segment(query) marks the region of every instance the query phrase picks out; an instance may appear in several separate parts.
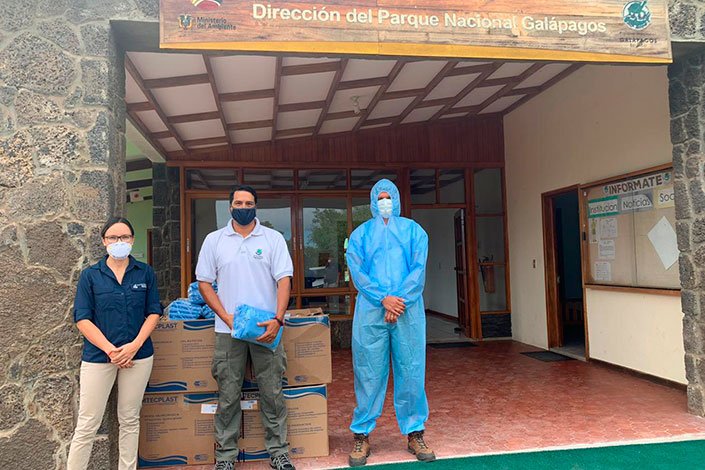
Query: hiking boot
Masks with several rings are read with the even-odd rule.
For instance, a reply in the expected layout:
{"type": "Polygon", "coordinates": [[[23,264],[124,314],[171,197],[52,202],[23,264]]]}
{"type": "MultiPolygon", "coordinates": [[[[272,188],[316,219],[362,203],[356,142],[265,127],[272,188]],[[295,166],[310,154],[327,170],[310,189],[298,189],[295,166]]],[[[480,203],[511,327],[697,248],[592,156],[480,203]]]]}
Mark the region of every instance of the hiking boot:
{"type": "Polygon", "coordinates": [[[362,434],[354,434],[354,447],[349,456],[349,466],[352,467],[362,466],[366,465],[368,456],[370,455],[370,448],[368,435],[362,434]]]}
{"type": "Polygon", "coordinates": [[[408,451],[416,456],[419,461],[428,462],[435,460],[435,454],[427,445],[424,440],[424,431],[416,431],[418,432],[413,432],[408,435],[408,451]]]}
{"type": "Polygon", "coordinates": [[[215,465],[214,470],[233,470],[235,469],[235,465],[233,462],[229,461],[217,461],[215,465]]]}
{"type": "Polygon", "coordinates": [[[285,453],[271,458],[270,463],[270,468],[277,470],[296,470],[290,459],[288,453],[285,453]]]}

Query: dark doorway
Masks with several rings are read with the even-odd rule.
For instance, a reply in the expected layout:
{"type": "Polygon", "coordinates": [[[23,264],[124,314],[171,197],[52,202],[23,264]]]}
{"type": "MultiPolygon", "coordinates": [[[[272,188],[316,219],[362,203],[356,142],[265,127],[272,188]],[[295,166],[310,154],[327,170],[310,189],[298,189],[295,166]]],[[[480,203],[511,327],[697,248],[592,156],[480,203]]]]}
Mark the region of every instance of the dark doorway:
{"type": "Polygon", "coordinates": [[[582,358],[586,357],[585,323],[581,255],[579,198],[577,188],[544,196],[544,235],[546,247],[546,271],[549,338],[549,347],[570,355],[582,358]]]}

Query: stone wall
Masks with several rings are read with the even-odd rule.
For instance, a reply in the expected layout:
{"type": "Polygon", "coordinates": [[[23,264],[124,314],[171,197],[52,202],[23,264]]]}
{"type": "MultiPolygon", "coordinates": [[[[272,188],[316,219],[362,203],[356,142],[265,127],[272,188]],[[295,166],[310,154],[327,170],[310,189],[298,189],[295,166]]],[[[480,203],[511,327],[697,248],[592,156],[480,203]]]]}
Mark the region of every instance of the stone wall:
{"type": "MultiPolygon", "coordinates": [[[[63,468],[76,413],[81,341],[73,322],[71,310],[76,281],[81,270],[104,254],[99,235],[100,227],[110,215],[123,213],[125,197],[124,170],[124,81],[123,54],[114,41],[108,19],[156,19],[157,1],[99,0],[1,0],[0,5],[0,264],[3,273],[0,282],[0,330],[4,339],[0,344],[0,469],[41,468],[63,468]]],[[[117,461],[104,437],[96,445],[92,467],[104,470],[117,461]]],[[[101,432],[108,433],[115,429],[109,417],[101,432]]]]}
{"type": "Polygon", "coordinates": [[[671,36],[673,41],[702,41],[705,37],[705,3],[701,0],[669,0],[669,20],[671,28],[671,36]]]}
{"type": "Polygon", "coordinates": [[[669,90],[672,121],[671,128],[671,138],[674,145],[673,156],[676,198],[676,210],[678,242],[680,251],[680,274],[681,278],[686,371],[688,382],[688,406],[691,412],[705,417],[705,168],[705,114],[705,43],[700,51],[677,60],[669,69],[669,90]]]}
{"type": "Polygon", "coordinates": [[[157,277],[160,296],[165,304],[180,297],[181,279],[180,186],[179,169],[156,163],[153,168],[153,237],[152,241],[153,251],[153,263],[157,277]]]}

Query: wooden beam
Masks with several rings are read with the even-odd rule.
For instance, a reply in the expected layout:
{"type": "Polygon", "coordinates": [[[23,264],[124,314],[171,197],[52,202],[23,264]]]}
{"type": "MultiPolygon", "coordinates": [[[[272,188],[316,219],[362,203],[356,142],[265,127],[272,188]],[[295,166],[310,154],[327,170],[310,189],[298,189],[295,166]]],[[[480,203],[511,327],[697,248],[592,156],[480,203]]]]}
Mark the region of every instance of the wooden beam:
{"type": "Polygon", "coordinates": [[[219,95],[219,100],[223,102],[242,101],[259,99],[272,98],[275,96],[275,89],[262,89],[260,90],[252,90],[240,92],[225,93],[219,95]]]}
{"type": "Polygon", "coordinates": [[[437,113],[433,115],[429,121],[435,121],[445,114],[455,114],[459,112],[452,108],[461,101],[484,81],[488,77],[501,66],[504,62],[495,62],[487,67],[473,80],[448,103],[441,108],[437,113]]]}
{"type": "Polygon", "coordinates": [[[146,158],[142,158],[144,159],[126,161],[126,170],[127,172],[144,170],[152,168],[152,161],[146,158]]]}
{"type": "Polygon", "coordinates": [[[514,89],[511,93],[517,91],[533,89],[538,89],[539,91],[528,94],[513,104],[501,113],[505,115],[511,112],[553,85],[581,68],[585,64],[573,64],[540,86],[536,87],[520,89],[514,89]]]}
{"type": "Polygon", "coordinates": [[[277,125],[279,109],[279,97],[281,86],[283,59],[280,55],[276,58],[275,75],[274,86],[273,107],[272,124],[271,141],[274,142],[276,138],[277,132],[277,125]]]}
{"type": "Polygon", "coordinates": [[[488,70],[494,71],[496,68],[492,62],[487,64],[482,64],[470,66],[457,67],[450,71],[447,75],[449,77],[464,75],[471,75],[485,72],[488,70]]]}
{"type": "Polygon", "coordinates": [[[416,107],[428,94],[432,92],[435,88],[446,76],[446,74],[456,66],[458,62],[457,60],[452,60],[447,62],[445,66],[440,70],[424,89],[422,93],[417,96],[396,119],[392,125],[395,126],[399,125],[416,107]]]}
{"type": "Polygon", "coordinates": [[[183,142],[190,148],[198,146],[201,146],[217,144],[229,144],[229,139],[225,136],[221,136],[219,137],[215,137],[198,139],[188,140],[183,142]]]}
{"type": "Polygon", "coordinates": [[[290,112],[308,110],[322,109],[326,105],[326,101],[316,101],[314,102],[305,102],[299,103],[281,104],[278,108],[279,112],[290,112]]]}
{"type": "Polygon", "coordinates": [[[452,101],[454,97],[449,97],[447,98],[441,98],[430,100],[424,100],[417,104],[416,108],[422,108],[438,106],[446,105],[452,101]]]}
{"type": "Polygon", "coordinates": [[[344,90],[360,88],[372,87],[377,86],[381,86],[387,83],[388,79],[387,77],[378,77],[374,78],[362,79],[355,80],[343,81],[339,83],[338,90],[344,90]]]}
{"type": "Polygon", "coordinates": [[[232,123],[228,124],[228,130],[244,130],[260,128],[273,127],[273,120],[269,120],[262,120],[256,121],[242,122],[232,123]]]}
{"type": "Polygon", "coordinates": [[[534,87],[515,88],[508,92],[506,96],[527,95],[534,95],[539,93],[543,91],[543,87],[537,86],[534,87]]]}
{"type": "Polygon", "coordinates": [[[397,117],[383,117],[385,118],[380,118],[369,120],[363,125],[368,126],[383,124],[389,124],[393,123],[396,118],[397,117]]]}
{"type": "Polygon", "coordinates": [[[327,120],[333,120],[344,119],[353,118],[361,115],[359,114],[361,113],[355,113],[355,112],[351,110],[349,111],[345,111],[334,113],[329,113],[327,116],[327,120]]]}
{"type": "Polygon", "coordinates": [[[287,66],[282,67],[281,72],[282,76],[300,75],[317,73],[332,72],[339,70],[342,61],[330,61],[328,62],[324,62],[287,66]]]}
{"type": "Polygon", "coordinates": [[[339,67],[336,72],[331,83],[323,108],[320,114],[316,125],[313,134],[318,135],[323,124],[327,117],[329,108],[336,93],[343,74],[348,62],[348,58],[344,58],[339,61],[339,67]]]}
{"type": "Polygon", "coordinates": [[[159,105],[151,90],[144,85],[143,80],[134,64],[129,57],[130,56],[125,55],[124,63],[127,71],[135,81],[137,85],[150,103],[151,103],[159,117],[170,132],[172,133],[178,144],[188,156],[190,153],[180,136],[159,105]]]}
{"type": "Polygon", "coordinates": [[[167,88],[203,84],[209,84],[209,78],[208,74],[199,74],[197,75],[192,75],[152,79],[146,79],[143,81],[146,88],[150,89],[167,88]]]}
{"type": "Polygon", "coordinates": [[[145,179],[126,182],[126,189],[129,190],[133,190],[139,188],[152,186],[152,180],[150,177],[149,179],[145,179]]]}
{"type": "Polygon", "coordinates": [[[150,111],[154,110],[154,106],[148,100],[147,102],[131,103],[126,103],[126,108],[128,112],[139,112],[150,111]]]}
{"type": "Polygon", "coordinates": [[[168,117],[169,124],[176,124],[212,120],[216,120],[220,119],[220,114],[217,110],[212,112],[207,112],[190,114],[174,116],[168,117]]]}
{"type": "Polygon", "coordinates": [[[163,158],[167,159],[168,153],[161,143],[153,138],[152,139],[152,135],[136,113],[128,111],[127,115],[127,119],[131,122],[141,135],[160,153],[163,158]]]}
{"type": "Polygon", "coordinates": [[[424,89],[411,89],[409,90],[400,90],[391,92],[387,92],[381,97],[380,101],[412,97],[416,97],[423,93],[424,93],[424,89]]]}
{"type": "Polygon", "coordinates": [[[377,92],[366,109],[361,113],[362,115],[354,127],[353,131],[358,131],[364,124],[370,114],[377,105],[393,81],[394,81],[401,71],[406,63],[404,60],[398,60],[390,72],[385,83],[381,85],[377,92]]]}
{"type": "Polygon", "coordinates": [[[519,75],[515,77],[501,89],[477,106],[483,110],[499,99],[505,96],[514,89],[515,86],[522,82],[527,78],[535,73],[546,65],[545,63],[535,63],[519,75]]]}
{"type": "Polygon", "coordinates": [[[162,131],[160,132],[156,132],[151,134],[151,137],[155,139],[164,139],[173,137],[173,135],[168,131],[162,131]]]}
{"type": "Polygon", "coordinates": [[[316,127],[304,127],[302,128],[297,128],[291,129],[281,130],[277,132],[277,137],[283,137],[294,136],[299,135],[312,134],[316,127]]]}
{"type": "Polygon", "coordinates": [[[228,125],[223,108],[222,102],[219,98],[220,94],[218,92],[217,86],[212,66],[211,59],[208,55],[201,55],[205,64],[213,97],[217,107],[222,127],[225,134],[227,144],[232,145],[233,143],[228,129],[228,125]]]}

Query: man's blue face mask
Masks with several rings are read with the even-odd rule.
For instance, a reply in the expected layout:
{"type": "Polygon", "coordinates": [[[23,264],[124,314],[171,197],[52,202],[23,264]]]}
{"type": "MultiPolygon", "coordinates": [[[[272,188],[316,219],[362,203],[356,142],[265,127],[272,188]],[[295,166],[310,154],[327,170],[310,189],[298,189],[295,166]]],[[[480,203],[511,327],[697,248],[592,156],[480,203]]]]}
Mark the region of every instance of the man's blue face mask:
{"type": "Polygon", "coordinates": [[[237,224],[244,227],[250,224],[254,219],[256,215],[256,208],[233,208],[231,211],[231,215],[237,224]]]}
{"type": "Polygon", "coordinates": [[[379,213],[383,218],[387,218],[391,217],[393,210],[393,201],[389,198],[385,198],[377,200],[377,206],[379,213]]]}

